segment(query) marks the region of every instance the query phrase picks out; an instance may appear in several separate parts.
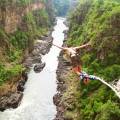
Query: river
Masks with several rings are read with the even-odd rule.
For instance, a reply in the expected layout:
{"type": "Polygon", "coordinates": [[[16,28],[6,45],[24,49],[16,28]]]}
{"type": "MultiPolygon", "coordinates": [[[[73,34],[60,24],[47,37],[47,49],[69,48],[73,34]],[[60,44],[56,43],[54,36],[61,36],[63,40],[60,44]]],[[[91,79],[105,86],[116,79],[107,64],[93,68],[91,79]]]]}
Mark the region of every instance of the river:
{"type": "MultiPolygon", "coordinates": [[[[53,103],[53,97],[56,93],[57,84],[56,83],[56,72],[58,64],[58,60],[57,58],[59,55],[60,51],[61,50],[54,46],[52,46],[49,53],[44,56],[43,56],[42,60],[46,63],[46,65],[42,72],[38,73],[35,73],[32,68],[28,75],[28,80],[25,86],[24,94],[23,98],[19,107],[15,109],[10,109],[3,111],[5,112],[0,112],[0,120],[53,120],[55,117],[57,110],[56,112],[56,107],[53,103]]],[[[64,38],[64,33],[62,32],[68,28],[63,24],[63,23],[65,19],[61,18],[57,18],[57,23],[54,28],[54,30],[52,34],[53,39],[53,43],[57,45],[62,46],[64,38]]]]}

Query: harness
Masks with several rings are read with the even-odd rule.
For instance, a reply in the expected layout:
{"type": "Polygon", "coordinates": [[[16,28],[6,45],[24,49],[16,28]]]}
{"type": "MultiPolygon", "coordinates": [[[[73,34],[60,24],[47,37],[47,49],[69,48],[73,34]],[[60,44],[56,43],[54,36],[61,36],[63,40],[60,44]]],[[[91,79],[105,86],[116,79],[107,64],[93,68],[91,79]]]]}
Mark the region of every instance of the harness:
{"type": "Polygon", "coordinates": [[[90,80],[97,80],[99,79],[95,76],[93,75],[89,75],[85,72],[83,70],[80,74],[80,78],[86,85],[89,81],[90,80]]]}

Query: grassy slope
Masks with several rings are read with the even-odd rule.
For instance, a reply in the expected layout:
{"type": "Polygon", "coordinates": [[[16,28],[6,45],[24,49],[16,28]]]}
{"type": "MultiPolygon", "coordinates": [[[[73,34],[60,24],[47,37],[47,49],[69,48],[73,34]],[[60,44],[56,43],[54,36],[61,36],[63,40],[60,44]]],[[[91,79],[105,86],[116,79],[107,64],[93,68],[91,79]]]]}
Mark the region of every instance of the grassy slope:
{"type": "MultiPolygon", "coordinates": [[[[80,4],[75,12],[69,17],[70,23],[69,39],[67,42],[68,45],[77,46],[78,44],[82,44],[91,41],[92,45],[92,50],[88,52],[89,51],[82,51],[81,56],[83,63],[84,70],[91,74],[95,74],[105,78],[106,81],[112,81],[119,78],[120,76],[120,54],[119,50],[120,46],[120,30],[119,32],[120,26],[120,4],[119,0],[85,0],[80,2],[80,4]]],[[[74,89],[78,89],[72,94],[75,94],[73,98],[74,98],[72,104],[72,109],[68,109],[66,113],[69,117],[72,116],[74,120],[119,120],[120,118],[120,107],[119,103],[120,101],[112,91],[107,87],[96,81],[92,82],[90,82],[87,86],[79,84],[76,81],[76,85],[73,84],[68,80],[71,79],[74,81],[79,78],[75,77],[69,77],[73,74],[69,75],[68,76],[67,81],[69,82],[69,86],[73,86],[74,89]],[[77,114],[75,117],[75,113],[77,114]],[[72,112],[69,114],[67,113],[72,112]]],[[[68,90],[65,94],[69,94],[68,90]]]]}

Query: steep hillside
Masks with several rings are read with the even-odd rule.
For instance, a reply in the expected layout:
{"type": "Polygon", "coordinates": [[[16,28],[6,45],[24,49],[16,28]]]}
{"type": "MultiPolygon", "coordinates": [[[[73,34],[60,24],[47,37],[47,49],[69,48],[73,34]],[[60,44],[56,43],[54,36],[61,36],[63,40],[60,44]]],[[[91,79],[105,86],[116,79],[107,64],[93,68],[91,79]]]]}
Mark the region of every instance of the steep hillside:
{"type": "Polygon", "coordinates": [[[41,0],[33,1],[35,0],[0,0],[0,48],[0,95],[2,95],[10,90],[15,82],[16,81],[21,79],[20,77],[22,72],[24,68],[21,63],[23,62],[25,57],[31,52],[33,48],[34,40],[41,37],[42,35],[47,33],[53,21],[53,20],[52,16],[50,19],[47,9],[47,4],[45,1],[41,0]]]}
{"type": "MultiPolygon", "coordinates": [[[[69,18],[69,23],[70,27],[67,44],[70,46],[76,46],[89,42],[91,43],[92,47],[91,49],[87,50],[80,51],[81,55],[80,59],[82,60],[83,64],[83,70],[89,73],[89,74],[93,74],[99,76],[103,78],[108,82],[111,82],[120,78],[120,1],[118,0],[80,0],[80,4],[79,5],[69,18]]],[[[67,118],[75,120],[119,120],[120,118],[120,105],[119,103],[120,101],[116,96],[109,88],[104,85],[103,85],[98,81],[92,81],[87,85],[78,82],[78,77],[73,74],[74,73],[70,73],[64,78],[67,82],[67,89],[62,99],[67,107],[66,116],[67,118]],[[72,91],[71,93],[68,91],[72,91]]]]}
{"type": "Polygon", "coordinates": [[[92,45],[92,49],[90,53],[86,53],[82,58],[85,66],[87,67],[89,66],[90,71],[88,72],[93,73],[94,73],[93,70],[96,73],[99,73],[99,75],[103,76],[107,79],[109,80],[113,80],[119,78],[119,74],[120,65],[119,67],[120,61],[120,57],[119,59],[120,54],[119,50],[120,46],[120,30],[119,32],[120,26],[119,27],[120,19],[120,2],[116,0],[112,1],[103,1],[100,0],[96,1],[86,1],[80,4],[75,13],[70,20],[71,20],[70,25],[70,31],[68,44],[76,45],[85,43],[86,42],[90,41],[92,45]],[[94,66],[96,69],[94,70],[94,66]],[[107,72],[110,71],[112,72],[107,72]]]}
{"type": "Polygon", "coordinates": [[[70,5],[70,0],[53,0],[55,11],[57,16],[65,16],[67,13],[69,9],[70,5]]]}

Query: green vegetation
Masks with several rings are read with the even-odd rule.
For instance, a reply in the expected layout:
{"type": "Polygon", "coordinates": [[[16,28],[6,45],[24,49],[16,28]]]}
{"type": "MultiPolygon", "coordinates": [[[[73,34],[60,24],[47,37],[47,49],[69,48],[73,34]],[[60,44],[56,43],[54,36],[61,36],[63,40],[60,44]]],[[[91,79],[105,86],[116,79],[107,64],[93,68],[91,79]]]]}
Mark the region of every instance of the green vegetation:
{"type": "Polygon", "coordinates": [[[68,0],[53,0],[56,13],[57,16],[65,16],[69,9],[70,2],[69,4],[70,1],[68,0]]]}
{"type": "Polygon", "coordinates": [[[36,0],[38,1],[30,0],[16,0],[16,3],[21,6],[26,6],[33,3],[37,2],[41,2],[45,3],[45,0],[36,0]]]}
{"type": "Polygon", "coordinates": [[[16,2],[20,5],[22,5],[24,6],[30,4],[32,1],[33,0],[20,0],[16,2]]]}
{"type": "MultiPolygon", "coordinates": [[[[26,50],[29,52],[31,52],[33,48],[34,40],[45,34],[47,32],[48,32],[49,27],[51,27],[50,16],[49,18],[48,12],[46,8],[43,8],[43,9],[32,11],[27,12],[21,19],[20,21],[21,21],[17,27],[15,32],[13,33],[6,33],[4,29],[4,24],[0,21],[2,28],[0,28],[0,57],[4,57],[4,59],[1,58],[0,65],[0,85],[1,85],[8,80],[9,80],[18,75],[20,75],[22,70],[24,70],[23,66],[17,64],[20,64],[23,58],[24,57],[25,57],[26,50]]],[[[0,4],[0,9],[3,10],[5,10],[2,8],[6,8],[9,4],[9,6],[13,6],[13,5],[19,8],[24,7],[22,8],[27,7],[28,4],[31,4],[36,2],[32,0],[11,0],[4,0],[6,1],[0,0],[2,4],[0,4]]],[[[46,1],[40,0],[36,1],[39,2],[44,2],[43,5],[47,4],[46,1]]],[[[3,17],[2,19],[4,19],[1,21],[5,21],[6,18],[3,17]]],[[[11,8],[12,10],[12,7],[11,8]]]]}
{"type": "Polygon", "coordinates": [[[9,40],[12,45],[16,47],[15,48],[21,49],[25,49],[28,44],[28,37],[26,32],[23,32],[19,30],[20,31],[16,31],[13,36],[12,34],[9,40]]]}
{"type": "MultiPolygon", "coordinates": [[[[100,73],[104,74],[104,69],[106,69],[111,66],[111,69],[114,64],[119,67],[120,63],[120,59],[119,56],[120,54],[119,49],[120,45],[119,38],[120,30],[119,32],[120,14],[120,2],[116,0],[112,1],[104,0],[106,1],[99,0],[93,1],[95,0],[87,1],[87,0],[81,4],[80,5],[77,9],[77,12],[74,13],[70,19],[70,31],[68,43],[70,45],[74,45],[74,46],[86,43],[86,42],[90,41],[92,45],[92,49],[91,52],[82,55],[83,62],[85,66],[85,67],[89,67],[89,69],[94,71],[95,68],[99,69],[96,71],[95,72],[100,74],[101,75],[100,73]],[[82,12],[83,10],[84,12],[84,13],[82,12]]],[[[120,77],[120,75],[118,75],[115,79],[119,77],[120,77]]]]}
{"type": "Polygon", "coordinates": [[[0,4],[1,2],[0,6],[2,7],[11,6],[11,4],[12,2],[12,5],[16,5],[16,4],[21,6],[25,6],[31,3],[33,0],[0,0],[0,4]]]}
{"type": "MultiPolygon", "coordinates": [[[[71,46],[77,46],[86,43],[90,41],[92,45],[92,49],[88,51],[89,50],[85,50],[81,51],[81,59],[83,62],[83,69],[90,74],[98,75],[99,76],[103,78],[108,82],[115,80],[120,78],[120,25],[119,27],[120,21],[120,1],[118,0],[82,0],[79,5],[73,13],[69,17],[70,30],[69,31],[69,40],[68,38],[67,44],[71,46]]],[[[76,83],[76,89],[79,88],[79,91],[75,92],[74,99],[75,104],[76,104],[73,110],[71,110],[70,111],[68,107],[67,114],[71,111],[71,115],[72,113],[77,114],[74,120],[119,120],[120,118],[120,109],[119,100],[113,92],[107,87],[101,84],[101,83],[97,81],[93,81],[86,85],[81,84],[77,85],[76,83]]],[[[75,76],[72,80],[77,79],[75,76]]]]}
{"type": "Polygon", "coordinates": [[[1,85],[8,80],[9,80],[13,77],[20,75],[24,69],[22,66],[23,65],[14,65],[10,68],[6,68],[3,64],[0,64],[0,85],[1,85]]]}

